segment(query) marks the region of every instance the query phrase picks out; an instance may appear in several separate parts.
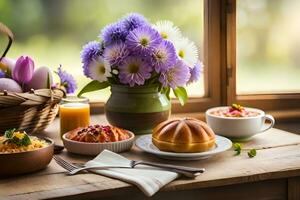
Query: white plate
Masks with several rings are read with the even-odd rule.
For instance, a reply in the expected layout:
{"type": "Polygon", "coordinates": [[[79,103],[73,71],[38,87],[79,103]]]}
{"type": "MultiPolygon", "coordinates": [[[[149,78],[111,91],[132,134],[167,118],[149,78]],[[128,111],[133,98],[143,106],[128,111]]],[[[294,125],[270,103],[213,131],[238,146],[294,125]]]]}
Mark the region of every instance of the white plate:
{"type": "Polygon", "coordinates": [[[216,135],[216,146],[215,148],[205,152],[195,153],[183,153],[167,152],[159,150],[152,142],[152,134],[147,134],[149,135],[145,135],[138,138],[135,143],[137,147],[146,152],[149,153],[153,154],[157,156],[165,159],[178,160],[195,160],[204,159],[225,151],[231,148],[232,144],[232,142],[228,139],[224,137],[216,135]]]}

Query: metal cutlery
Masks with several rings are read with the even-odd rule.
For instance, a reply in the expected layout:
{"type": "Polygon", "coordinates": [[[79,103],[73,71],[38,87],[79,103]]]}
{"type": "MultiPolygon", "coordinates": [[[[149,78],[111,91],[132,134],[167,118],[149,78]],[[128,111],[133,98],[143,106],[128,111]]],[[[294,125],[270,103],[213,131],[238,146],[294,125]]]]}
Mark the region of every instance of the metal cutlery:
{"type": "Polygon", "coordinates": [[[123,167],[115,166],[99,166],[83,167],[79,167],[65,160],[59,156],[55,155],[54,154],[54,159],[57,163],[58,164],[69,172],[69,175],[74,175],[82,171],[87,170],[93,170],[91,169],[99,170],[103,169],[103,170],[111,168],[133,168],[138,165],[145,165],[157,167],[165,169],[167,169],[170,171],[175,172],[190,178],[194,178],[205,171],[205,169],[201,168],[193,168],[181,166],[162,164],[149,162],[143,161],[136,161],[132,160],[130,163],[130,166],[126,167],[122,166],[123,167]]]}
{"type": "Polygon", "coordinates": [[[205,171],[205,169],[204,168],[200,168],[188,167],[178,165],[164,164],[151,162],[145,161],[139,161],[131,160],[131,167],[133,168],[137,165],[146,165],[151,166],[158,167],[166,169],[174,169],[181,170],[193,173],[204,173],[205,171]]]}

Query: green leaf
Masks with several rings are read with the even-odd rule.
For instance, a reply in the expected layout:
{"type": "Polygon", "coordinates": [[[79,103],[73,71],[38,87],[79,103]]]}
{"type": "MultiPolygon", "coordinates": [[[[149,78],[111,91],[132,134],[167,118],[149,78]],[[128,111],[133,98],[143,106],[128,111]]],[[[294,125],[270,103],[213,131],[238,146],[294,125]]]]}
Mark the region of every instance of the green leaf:
{"type": "Polygon", "coordinates": [[[150,79],[147,80],[147,83],[150,84],[156,84],[154,83],[158,82],[159,74],[155,72],[154,72],[150,78],[150,79]]]}
{"type": "Polygon", "coordinates": [[[5,138],[9,139],[13,137],[13,133],[14,133],[16,129],[8,129],[10,130],[6,130],[4,135],[5,137],[5,138]]]}
{"type": "Polygon", "coordinates": [[[159,84],[158,86],[158,90],[160,93],[164,93],[164,89],[162,85],[163,84],[159,84]]]}
{"type": "Polygon", "coordinates": [[[51,89],[51,83],[50,76],[50,72],[48,72],[47,75],[47,88],[51,89]]]}
{"type": "Polygon", "coordinates": [[[180,103],[182,106],[187,102],[188,98],[188,96],[185,88],[183,87],[178,87],[174,89],[173,88],[173,92],[176,97],[177,97],[180,102],[180,103]]]}
{"type": "Polygon", "coordinates": [[[15,144],[19,146],[27,146],[31,144],[31,141],[29,137],[26,133],[24,133],[24,137],[21,139],[18,138],[14,136],[10,141],[10,142],[15,144]]]}
{"type": "Polygon", "coordinates": [[[162,89],[162,93],[165,94],[169,101],[170,99],[170,87],[163,87],[162,89]]]}
{"type": "Polygon", "coordinates": [[[241,150],[241,144],[239,143],[235,143],[234,142],[233,147],[235,151],[237,150],[241,150]]]}
{"type": "Polygon", "coordinates": [[[257,149],[252,149],[248,152],[248,156],[251,158],[255,157],[257,153],[256,150],[257,149]]]}
{"type": "Polygon", "coordinates": [[[167,87],[166,95],[169,101],[171,99],[170,96],[170,87],[167,87]]]}
{"type": "Polygon", "coordinates": [[[109,86],[110,86],[109,82],[105,81],[107,82],[103,82],[99,83],[101,82],[94,80],[92,81],[82,88],[80,92],[79,92],[77,96],[79,97],[83,95],[85,93],[91,92],[103,89],[109,86]]]}
{"type": "Polygon", "coordinates": [[[107,77],[109,83],[118,84],[120,84],[118,77],[118,75],[111,73],[111,77],[107,77]]]}
{"type": "Polygon", "coordinates": [[[242,148],[240,143],[234,143],[233,146],[235,152],[236,150],[236,155],[240,155],[241,153],[242,148]]]}
{"type": "Polygon", "coordinates": [[[15,135],[16,131],[16,129],[12,129],[5,131],[5,136],[6,138],[5,143],[11,143],[15,144],[19,146],[27,146],[31,144],[31,142],[30,137],[25,133],[27,132],[21,132],[17,131],[17,132],[22,134],[23,137],[21,139],[19,138],[15,135]]]}
{"type": "Polygon", "coordinates": [[[22,140],[22,145],[27,146],[31,144],[31,142],[30,138],[26,133],[22,140]]]}
{"type": "Polygon", "coordinates": [[[16,137],[12,137],[14,138],[9,139],[9,143],[11,143],[15,144],[19,146],[22,146],[22,140],[21,140],[16,137]]]}

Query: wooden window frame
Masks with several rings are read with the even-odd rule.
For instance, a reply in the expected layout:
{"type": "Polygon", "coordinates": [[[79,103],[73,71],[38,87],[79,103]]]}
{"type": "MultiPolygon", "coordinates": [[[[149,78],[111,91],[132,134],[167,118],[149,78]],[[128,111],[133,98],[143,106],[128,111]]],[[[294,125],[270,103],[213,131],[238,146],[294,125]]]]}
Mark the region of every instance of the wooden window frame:
{"type": "Polygon", "coordinates": [[[298,120],[300,117],[300,93],[283,93],[261,94],[248,94],[238,95],[236,89],[237,74],[236,73],[237,64],[236,59],[236,18],[237,0],[227,0],[221,3],[222,13],[225,26],[224,25],[223,34],[226,39],[225,48],[226,52],[224,52],[226,60],[223,64],[224,66],[222,70],[223,73],[226,77],[224,84],[226,84],[226,94],[225,98],[228,105],[235,102],[252,107],[259,108],[264,110],[274,115],[277,120],[289,120],[289,121],[294,119],[298,120]]]}
{"type": "MultiPolygon", "coordinates": [[[[221,74],[220,66],[221,56],[221,47],[220,43],[221,39],[220,37],[221,35],[220,22],[221,17],[219,12],[220,8],[219,5],[214,6],[215,0],[212,1],[208,0],[204,0],[204,61],[204,91],[204,97],[190,97],[185,105],[181,106],[178,100],[172,98],[172,113],[202,113],[206,110],[211,107],[218,106],[221,104],[221,88],[220,90],[221,80],[220,76],[221,74]]],[[[94,101],[90,103],[92,113],[103,113],[105,102],[100,102],[94,101]]]]}
{"type": "MultiPolygon", "coordinates": [[[[262,109],[275,116],[276,120],[283,120],[300,119],[300,93],[282,94],[259,94],[237,95],[236,90],[236,16],[236,0],[204,0],[204,72],[204,78],[205,96],[197,98],[189,98],[188,102],[185,106],[181,106],[177,100],[173,99],[172,102],[172,112],[192,115],[193,113],[203,119],[205,110],[212,107],[224,105],[229,105],[236,102],[249,107],[253,107],[262,109]]],[[[104,113],[104,102],[92,102],[91,105],[93,113],[104,113]]]]}

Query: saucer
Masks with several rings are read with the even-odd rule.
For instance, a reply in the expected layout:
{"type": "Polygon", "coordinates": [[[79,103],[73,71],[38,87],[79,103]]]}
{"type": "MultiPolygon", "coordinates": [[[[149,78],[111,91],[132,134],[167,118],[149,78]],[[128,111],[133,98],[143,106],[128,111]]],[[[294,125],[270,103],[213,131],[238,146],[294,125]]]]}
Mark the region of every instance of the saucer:
{"type": "Polygon", "coordinates": [[[216,142],[215,147],[210,150],[204,152],[194,153],[179,153],[162,151],[157,148],[152,142],[152,136],[153,135],[149,134],[148,135],[144,135],[139,137],[136,141],[135,143],[137,147],[146,152],[157,156],[165,159],[176,160],[194,160],[205,159],[225,151],[231,148],[232,144],[232,142],[228,139],[222,136],[216,135],[216,142]]]}

